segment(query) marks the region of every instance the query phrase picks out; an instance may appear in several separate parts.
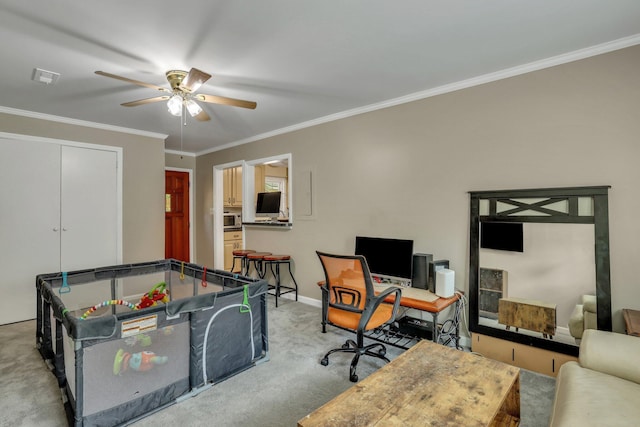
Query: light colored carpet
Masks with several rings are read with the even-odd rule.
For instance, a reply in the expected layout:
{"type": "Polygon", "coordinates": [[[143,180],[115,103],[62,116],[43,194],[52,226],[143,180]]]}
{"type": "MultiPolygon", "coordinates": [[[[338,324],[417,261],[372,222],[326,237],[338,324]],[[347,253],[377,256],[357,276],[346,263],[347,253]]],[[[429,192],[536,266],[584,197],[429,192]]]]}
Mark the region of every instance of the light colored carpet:
{"type": "MultiPolygon", "coordinates": [[[[351,356],[344,354],[333,354],[328,367],[320,366],[319,360],[327,350],[340,346],[349,333],[331,327],[325,335],[320,332],[320,308],[282,299],[277,310],[269,296],[269,332],[270,360],[249,369],[191,398],[142,419],[132,424],[137,427],[192,426],[219,426],[223,427],[248,426],[273,427],[295,426],[298,420],[353,385],[347,378],[351,356]]],[[[67,424],[57,383],[35,348],[35,320],[0,327],[0,426],[60,427],[67,424]]],[[[555,382],[553,378],[522,370],[521,376],[521,427],[547,426],[554,394],[555,382]]],[[[383,362],[372,358],[360,358],[357,374],[361,380],[379,368],[383,362]]],[[[388,346],[388,355],[391,360],[401,354],[401,350],[388,346]]]]}

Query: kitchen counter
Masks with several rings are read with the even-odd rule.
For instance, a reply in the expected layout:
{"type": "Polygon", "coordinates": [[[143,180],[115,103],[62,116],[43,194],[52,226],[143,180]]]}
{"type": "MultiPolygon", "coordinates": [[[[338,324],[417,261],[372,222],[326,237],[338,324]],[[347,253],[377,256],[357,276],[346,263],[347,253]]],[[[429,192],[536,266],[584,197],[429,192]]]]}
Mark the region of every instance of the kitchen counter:
{"type": "Polygon", "coordinates": [[[255,227],[263,227],[279,229],[290,229],[294,225],[290,222],[272,221],[258,221],[256,222],[243,222],[242,224],[246,226],[255,227]]]}

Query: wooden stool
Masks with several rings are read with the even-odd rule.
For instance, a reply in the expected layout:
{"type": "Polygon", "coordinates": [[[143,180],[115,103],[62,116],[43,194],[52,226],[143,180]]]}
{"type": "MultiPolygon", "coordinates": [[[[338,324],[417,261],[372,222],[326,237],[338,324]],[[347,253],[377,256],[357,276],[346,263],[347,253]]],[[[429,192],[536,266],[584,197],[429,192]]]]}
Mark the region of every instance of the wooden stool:
{"type": "Polygon", "coordinates": [[[275,296],[276,307],[278,307],[278,297],[288,293],[295,292],[295,301],[298,301],[298,286],[291,270],[291,255],[265,255],[263,259],[265,263],[265,271],[268,264],[275,280],[275,284],[273,285],[269,284],[268,289],[270,290],[274,290],[274,293],[269,293],[275,296]],[[287,264],[290,276],[293,282],[294,286],[285,286],[281,285],[280,266],[282,264],[287,264]],[[286,289],[283,292],[282,289],[286,289]]]}
{"type": "Polygon", "coordinates": [[[252,262],[259,278],[262,279],[264,278],[266,271],[265,266],[263,262],[264,260],[264,256],[271,255],[271,252],[253,252],[246,255],[247,263],[247,269],[246,276],[249,276],[250,268],[252,262]]]}
{"type": "Polygon", "coordinates": [[[244,276],[248,275],[249,263],[247,257],[248,254],[257,252],[255,250],[247,249],[241,250],[235,250],[232,252],[233,256],[233,261],[232,266],[230,272],[234,272],[235,265],[236,259],[240,259],[240,265],[241,269],[240,273],[244,276]]]}

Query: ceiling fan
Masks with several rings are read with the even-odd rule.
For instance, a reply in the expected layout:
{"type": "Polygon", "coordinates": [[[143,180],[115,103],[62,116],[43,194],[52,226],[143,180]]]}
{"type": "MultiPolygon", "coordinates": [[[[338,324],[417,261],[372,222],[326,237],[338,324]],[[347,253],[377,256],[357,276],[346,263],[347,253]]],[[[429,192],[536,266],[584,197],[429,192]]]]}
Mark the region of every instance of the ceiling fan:
{"type": "Polygon", "coordinates": [[[166,77],[170,85],[169,88],[131,79],[102,71],[94,71],[99,75],[112,78],[131,83],[136,85],[153,89],[166,93],[165,95],[123,103],[122,106],[130,107],[163,101],[167,101],[167,106],[170,113],[175,116],[182,116],[184,106],[191,116],[200,121],[210,121],[209,115],[195,101],[233,106],[251,109],[255,109],[257,105],[255,102],[219,96],[194,93],[209,79],[211,75],[195,68],[191,68],[189,72],[178,70],[171,70],[166,72],[166,77]]]}

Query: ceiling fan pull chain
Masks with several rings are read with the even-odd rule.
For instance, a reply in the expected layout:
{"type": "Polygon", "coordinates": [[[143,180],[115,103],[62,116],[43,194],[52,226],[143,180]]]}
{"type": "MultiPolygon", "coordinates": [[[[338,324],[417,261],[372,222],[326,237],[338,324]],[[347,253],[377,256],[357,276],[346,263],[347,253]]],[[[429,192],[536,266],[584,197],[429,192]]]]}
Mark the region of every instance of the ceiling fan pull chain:
{"type": "Polygon", "coordinates": [[[180,130],[180,148],[182,153],[183,151],[183,127],[182,123],[183,121],[183,117],[185,120],[185,126],[186,124],[186,118],[184,118],[185,114],[184,113],[185,108],[183,104],[182,109],[181,119],[180,130]]]}

